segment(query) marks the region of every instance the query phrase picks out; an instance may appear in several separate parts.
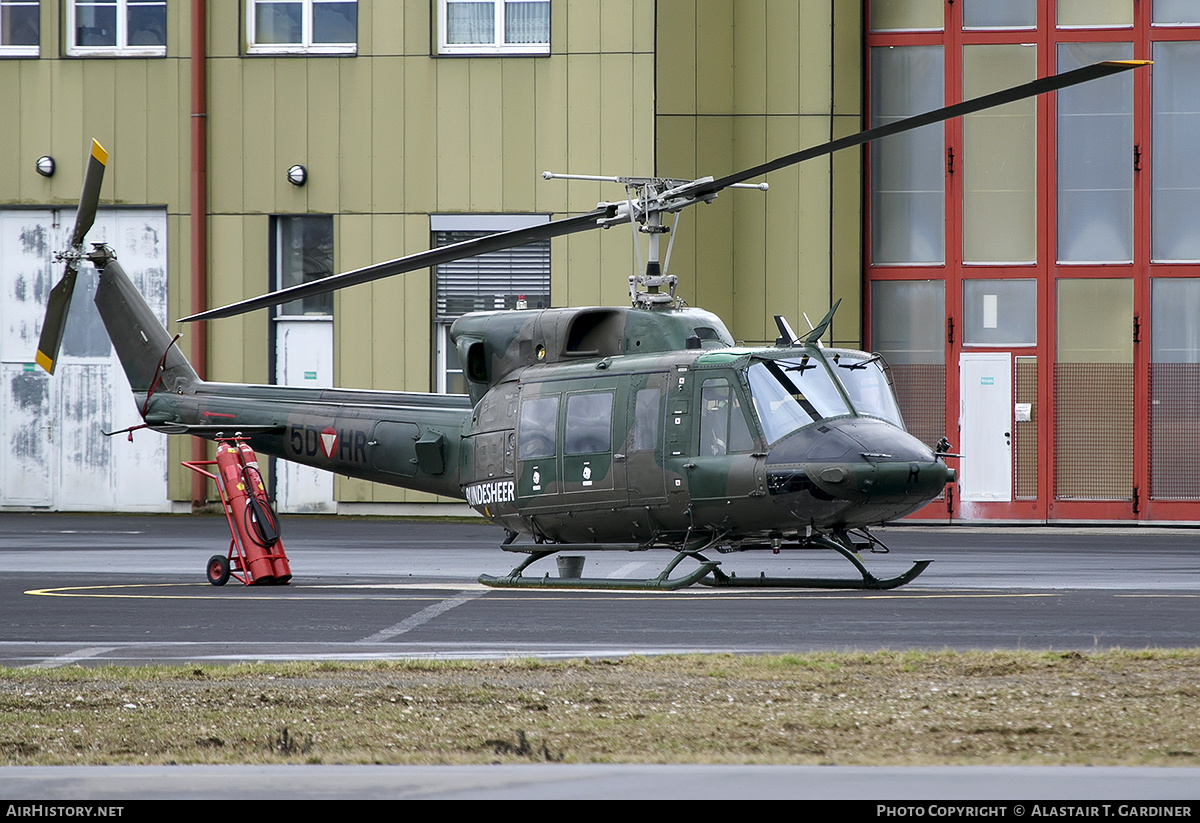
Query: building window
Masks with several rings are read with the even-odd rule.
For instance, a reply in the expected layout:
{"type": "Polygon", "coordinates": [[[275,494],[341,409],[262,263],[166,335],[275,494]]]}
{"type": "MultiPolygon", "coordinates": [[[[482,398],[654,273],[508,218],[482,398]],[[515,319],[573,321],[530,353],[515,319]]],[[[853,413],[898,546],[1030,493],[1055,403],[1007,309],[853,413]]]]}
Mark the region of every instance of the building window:
{"type": "MultiPolygon", "coordinates": [[[[450,327],[457,318],[470,312],[511,309],[517,308],[520,300],[530,309],[549,307],[550,301],[550,240],[546,239],[526,245],[459,260],[437,266],[434,271],[435,388],[440,393],[467,393],[463,368],[449,335],[450,327]]],[[[432,242],[436,248],[486,235],[546,223],[549,218],[544,215],[433,215],[431,219],[432,242]]]]}
{"type": "Polygon", "coordinates": [[[35,0],[0,0],[0,56],[38,56],[40,35],[39,26],[39,3],[35,0]]]}
{"type": "MultiPolygon", "coordinates": [[[[276,290],[301,285],[333,275],[333,218],[326,215],[276,217],[275,258],[276,290]]],[[[332,316],[333,296],[331,292],[281,304],[276,310],[278,316],[327,318],[332,316]]]]}
{"type": "Polygon", "coordinates": [[[1153,43],[1154,73],[1152,81],[1151,118],[1152,159],[1151,194],[1151,258],[1154,263],[1200,262],[1200,226],[1197,221],[1200,210],[1200,172],[1195,163],[1194,141],[1200,116],[1200,94],[1194,79],[1200,71],[1200,42],[1166,41],[1153,43]]]}
{"type": "MultiPolygon", "coordinates": [[[[935,124],[873,142],[870,146],[871,178],[871,248],[873,264],[943,264],[945,233],[943,125],[935,124]]],[[[871,49],[872,104],[871,127],[879,127],[943,105],[944,77],[942,46],[919,45],[871,49]]]]}
{"type": "Polygon", "coordinates": [[[550,0],[438,0],[438,53],[443,54],[549,54],[550,0]]]}
{"type": "MultiPolygon", "coordinates": [[[[1133,75],[1127,72],[1058,91],[1057,96],[1057,153],[1057,251],[1059,263],[1131,263],[1134,255],[1134,165],[1131,159],[1134,137],[1133,75]]],[[[1058,71],[1065,72],[1104,60],[1132,60],[1133,44],[1108,42],[1088,43],[1059,43],[1058,48],[1058,71]]]]}
{"type": "Polygon", "coordinates": [[[895,385],[896,396],[908,431],[931,447],[946,433],[945,398],[946,394],[945,339],[945,283],[940,280],[875,280],[870,285],[871,335],[872,349],[882,355],[890,366],[895,385]]]}
{"type": "Polygon", "coordinates": [[[68,54],[74,56],[164,56],[166,52],[166,0],[75,0],[68,4],[68,54]]]}
{"type": "MultiPolygon", "coordinates": [[[[1037,183],[1036,101],[1032,98],[965,116],[962,121],[962,251],[964,264],[1036,264],[1037,208],[1037,183]]],[[[963,99],[970,99],[1036,79],[1036,47],[1025,43],[967,44],[962,51],[963,99]]]]}
{"type": "Polygon", "coordinates": [[[963,306],[962,317],[964,346],[992,346],[1031,347],[1037,344],[1037,280],[1031,279],[978,279],[962,280],[963,306]]]}
{"type": "Polygon", "coordinates": [[[248,53],[255,54],[355,54],[357,50],[357,0],[252,0],[247,5],[247,35],[248,53]]]}

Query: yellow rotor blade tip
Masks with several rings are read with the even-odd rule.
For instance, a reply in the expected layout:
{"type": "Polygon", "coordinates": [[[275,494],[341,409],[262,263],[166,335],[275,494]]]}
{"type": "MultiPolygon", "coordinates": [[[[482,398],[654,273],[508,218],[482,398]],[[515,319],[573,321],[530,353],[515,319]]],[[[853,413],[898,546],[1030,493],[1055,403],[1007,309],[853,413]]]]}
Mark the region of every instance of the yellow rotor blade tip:
{"type": "Polygon", "coordinates": [[[101,163],[106,166],[108,153],[99,143],[98,141],[93,138],[92,143],[91,155],[101,163]]]}
{"type": "Polygon", "coordinates": [[[36,363],[48,373],[53,373],[53,361],[46,355],[39,350],[36,354],[35,359],[36,363]]]}

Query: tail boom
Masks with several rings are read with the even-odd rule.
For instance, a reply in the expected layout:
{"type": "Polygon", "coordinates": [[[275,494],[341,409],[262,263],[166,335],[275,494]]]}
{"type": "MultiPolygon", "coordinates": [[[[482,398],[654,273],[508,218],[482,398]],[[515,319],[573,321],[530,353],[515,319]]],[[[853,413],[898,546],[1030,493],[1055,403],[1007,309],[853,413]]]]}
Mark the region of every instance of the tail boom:
{"type": "Polygon", "coordinates": [[[257,452],[357,478],[459,498],[459,442],[472,413],[467,397],[416,393],[215,383],[202,381],[107,247],[99,246],[87,257],[101,271],[95,302],[131,386],[141,416],[149,428],[168,434],[187,434],[209,440],[242,433],[257,452]]]}

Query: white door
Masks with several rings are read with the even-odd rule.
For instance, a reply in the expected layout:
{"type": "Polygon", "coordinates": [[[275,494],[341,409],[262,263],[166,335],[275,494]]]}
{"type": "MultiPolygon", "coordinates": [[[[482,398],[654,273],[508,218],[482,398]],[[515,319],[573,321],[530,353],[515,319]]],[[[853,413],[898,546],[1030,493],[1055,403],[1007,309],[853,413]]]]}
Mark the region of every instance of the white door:
{"type": "MultiPolygon", "coordinates": [[[[275,319],[276,353],[276,385],[315,388],[329,388],[333,382],[333,325],[331,317],[296,317],[280,316],[275,319]]],[[[333,498],[333,473],[283,460],[275,460],[277,504],[278,511],[288,513],[336,513],[336,504],[333,498]]]]}
{"type": "MultiPolygon", "coordinates": [[[[101,434],[141,422],[130,388],[93,302],[98,276],[91,264],[81,264],[55,375],[51,378],[33,363],[50,288],[63,273],[62,264],[53,262],[53,251],[64,249],[74,222],[74,211],[41,209],[0,211],[0,415],[0,446],[6,454],[0,474],[0,506],[32,506],[66,510],[168,511],[166,437],[157,433],[139,432],[131,444],[124,436],[108,438],[101,434]]],[[[166,317],[166,219],[163,210],[100,210],[87,242],[107,242],[161,321],[166,317]]]]}
{"type": "Polygon", "coordinates": [[[49,375],[31,363],[5,363],[0,363],[0,444],[4,457],[0,463],[0,505],[16,506],[51,507],[54,501],[54,488],[51,471],[53,434],[53,416],[51,412],[51,389],[49,375]]]}
{"type": "Polygon", "coordinates": [[[960,463],[960,499],[965,502],[1007,502],[1012,500],[1012,362],[1010,353],[965,353],[960,356],[960,419],[959,423],[962,459],[960,463]]]}

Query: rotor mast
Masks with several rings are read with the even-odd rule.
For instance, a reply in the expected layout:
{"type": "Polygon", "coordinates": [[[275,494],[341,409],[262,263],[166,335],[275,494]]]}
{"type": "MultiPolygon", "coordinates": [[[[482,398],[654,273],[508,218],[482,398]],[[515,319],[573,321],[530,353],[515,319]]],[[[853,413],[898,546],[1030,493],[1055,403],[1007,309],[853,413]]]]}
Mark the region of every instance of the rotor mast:
{"type": "MultiPolygon", "coordinates": [[[[710,203],[716,198],[718,191],[712,191],[695,196],[687,192],[698,184],[712,183],[712,176],[695,180],[649,177],[621,177],[555,173],[546,171],[541,174],[544,179],[570,179],[617,183],[626,186],[625,202],[599,203],[596,208],[606,207],[614,210],[614,218],[599,222],[603,229],[628,220],[633,230],[633,245],[636,262],[635,273],[629,276],[630,301],[634,307],[649,309],[678,308],[682,301],[676,297],[677,277],[668,273],[670,258],[674,240],[673,233],[668,244],[665,262],[660,259],[660,236],[671,232],[672,226],[663,224],[664,213],[677,213],[688,206],[701,202],[710,203]],[[648,235],[648,253],[643,270],[638,232],[648,235]]],[[[731,183],[723,188],[740,188],[768,191],[768,184],[731,183]]]]}

